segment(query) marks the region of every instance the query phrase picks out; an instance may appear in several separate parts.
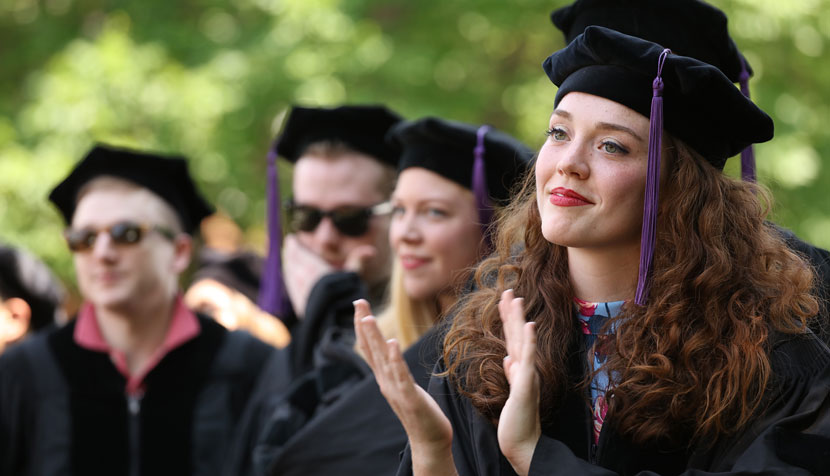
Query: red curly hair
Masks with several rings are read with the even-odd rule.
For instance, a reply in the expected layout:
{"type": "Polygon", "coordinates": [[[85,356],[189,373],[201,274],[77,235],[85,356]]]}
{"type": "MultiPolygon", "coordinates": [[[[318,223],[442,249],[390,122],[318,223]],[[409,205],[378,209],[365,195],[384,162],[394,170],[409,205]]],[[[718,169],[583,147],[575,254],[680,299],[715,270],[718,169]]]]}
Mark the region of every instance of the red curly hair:
{"type": "MultiPolygon", "coordinates": [[[[702,443],[742,429],[761,410],[764,394],[772,375],[768,346],[771,332],[802,333],[819,306],[811,291],[814,278],[812,269],[787,247],[776,230],[765,221],[770,208],[769,194],[761,187],[727,177],[680,141],[668,137],[669,169],[661,197],[650,298],[646,307],[626,303],[617,319],[613,350],[601,370],[613,377],[608,393],[609,417],[624,434],[638,444],[659,439],[680,444],[702,443]]],[[[543,422],[551,418],[566,392],[584,391],[592,376],[572,375],[574,351],[581,343],[573,305],[574,293],[568,277],[567,248],[546,241],[541,232],[541,221],[537,207],[534,174],[530,172],[514,202],[501,215],[495,242],[497,250],[475,271],[479,289],[460,304],[444,342],[445,373],[482,414],[495,424],[510,390],[502,366],[506,351],[497,305],[502,291],[510,287],[525,300],[526,319],[537,322],[537,367],[541,381],[540,412],[543,422]]]]}

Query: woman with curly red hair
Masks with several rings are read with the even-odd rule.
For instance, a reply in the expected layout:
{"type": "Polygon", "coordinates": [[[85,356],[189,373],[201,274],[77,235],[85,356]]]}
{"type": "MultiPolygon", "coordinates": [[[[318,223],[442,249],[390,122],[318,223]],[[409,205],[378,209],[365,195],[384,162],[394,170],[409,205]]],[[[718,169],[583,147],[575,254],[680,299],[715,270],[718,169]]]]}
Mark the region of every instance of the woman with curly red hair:
{"type": "Polygon", "coordinates": [[[540,149],[534,172],[499,223],[495,253],[476,270],[478,288],[457,307],[428,394],[414,387],[401,362],[395,341],[384,343],[365,305],[355,307],[360,340],[383,393],[407,429],[410,445],[401,472],[420,474],[828,474],[830,441],[830,351],[806,327],[819,308],[812,293],[813,270],[786,246],[778,232],[765,222],[770,202],[763,188],[726,177],[721,172],[725,160],[750,144],[772,138],[772,120],[743,96],[718,69],[691,58],[675,55],[659,45],[599,27],[590,27],[569,46],[546,59],[545,70],[558,89],[545,143],[540,149]]]}

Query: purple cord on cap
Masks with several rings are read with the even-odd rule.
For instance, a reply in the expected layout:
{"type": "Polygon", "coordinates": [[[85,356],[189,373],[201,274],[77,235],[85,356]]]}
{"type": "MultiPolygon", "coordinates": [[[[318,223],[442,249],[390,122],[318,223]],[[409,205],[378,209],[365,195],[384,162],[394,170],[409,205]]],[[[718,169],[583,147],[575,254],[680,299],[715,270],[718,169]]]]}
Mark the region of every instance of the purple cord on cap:
{"type": "Polygon", "coordinates": [[[638,305],[645,305],[648,298],[656,233],[656,223],[659,204],[659,191],[660,171],[663,124],[663,89],[662,70],[667,57],[672,51],[668,49],[664,49],[658,60],[658,70],[657,75],[653,82],[653,96],[651,106],[648,151],[647,178],[644,201],[644,209],[641,236],[641,246],[638,279],[635,301],[638,305]]]}
{"type": "Polygon", "coordinates": [[[282,232],[281,228],[279,183],[276,162],[277,156],[272,148],[267,155],[268,168],[267,217],[269,246],[259,293],[258,304],[261,309],[275,316],[284,317],[290,312],[290,305],[285,292],[281,266],[281,258],[282,232]]]}
{"type": "MultiPolygon", "coordinates": [[[[741,174],[744,181],[756,183],[756,165],[754,153],[754,148],[752,143],[741,152],[741,174]]],[[[748,81],[750,77],[750,75],[746,67],[746,60],[741,56],[741,70],[739,78],[740,89],[746,98],[750,98],[750,94],[748,81]]]]}
{"type": "Polygon", "coordinates": [[[477,131],[477,141],[474,151],[474,158],[472,182],[472,188],[479,213],[479,220],[488,250],[492,250],[492,238],[489,232],[489,226],[493,218],[493,207],[490,199],[487,185],[485,163],[484,159],[485,153],[484,137],[491,127],[483,124],[477,131]]]}

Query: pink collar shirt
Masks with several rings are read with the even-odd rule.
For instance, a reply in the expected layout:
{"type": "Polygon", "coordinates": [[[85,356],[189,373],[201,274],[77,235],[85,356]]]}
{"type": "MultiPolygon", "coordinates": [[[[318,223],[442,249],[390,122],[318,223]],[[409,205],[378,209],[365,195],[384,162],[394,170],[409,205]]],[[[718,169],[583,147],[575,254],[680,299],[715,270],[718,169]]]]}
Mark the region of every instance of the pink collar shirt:
{"type": "Polygon", "coordinates": [[[162,344],[154,353],[145,367],[132,376],[128,368],[125,354],[111,347],[105,340],[101,332],[95,313],[94,305],[86,301],[79,312],[73,336],[75,343],[81,347],[91,351],[108,353],[115,367],[127,379],[125,391],[127,395],[136,396],[144,393],[144,380],[148,373],[169,353],[199,335],[201,328],[198,320],[194,313],[184,306],[181,295],[178,295],[174,305],[173,316],[162,344]]]}

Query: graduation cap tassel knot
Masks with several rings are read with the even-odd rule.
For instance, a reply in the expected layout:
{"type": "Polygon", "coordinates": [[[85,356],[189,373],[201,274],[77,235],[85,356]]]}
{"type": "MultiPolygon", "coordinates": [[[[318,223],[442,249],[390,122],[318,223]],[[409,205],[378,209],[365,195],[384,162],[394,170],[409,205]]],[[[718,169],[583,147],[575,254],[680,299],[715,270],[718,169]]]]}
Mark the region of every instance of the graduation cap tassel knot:
{"type": "Polygon", "coordinates": [[[275,316],[282,317],[287,314],[289,304],[284,287],[281,265],[281,242],[282,235],[280,213],[280,200],[279,185],[276,160],[278,155],[272,150],[267,155],[268,176],[267,191],[267,221],[269,246],[259,293],[258,305],[261,309],[275,316]]]}
{"type": "Polygon", "coordinates": [[[489,232],[489,226],[493,217],[493,207],[489,197],[489,191],[487,185],[485,163],[484,159],[485,153],[484,137],[491,127],[483,124],[477,131],[477,141],[474,151],[474,159],[472,179],[472,188],[479,213],[479,220],[482,227],[482,231],[488,250],[492,250],[492,238],[489,232]]]}
{"type": "Polygon", "coordinates": [[[656,233],[656,222],[659,205],[659,188],[663,122],[663,87],[662,70],[667,57],[672,51],[668,49],[664,49],[658,58],[658,70],[657,75],[653,82],[653,95],[651,104],[648,152],[647,177],[645,193],[643,221],[641,236],[641,247],[638,280],[635,301],[638,305],[645,305],[648,298],[656,233]]]}
{"type": "MultiPolygon", "coordinates": [[[[741,173],[743,181],[752,182],[756,182],[756,165],[754,153],[754,147],[750,143],[741,153],[741,173]]],[[[750,94],[748,81],[750,76],[746,66],[746,61],[741,57],[741,72],[739,78],[740,90],[746,98],[750,98],[750,94]]]]}

